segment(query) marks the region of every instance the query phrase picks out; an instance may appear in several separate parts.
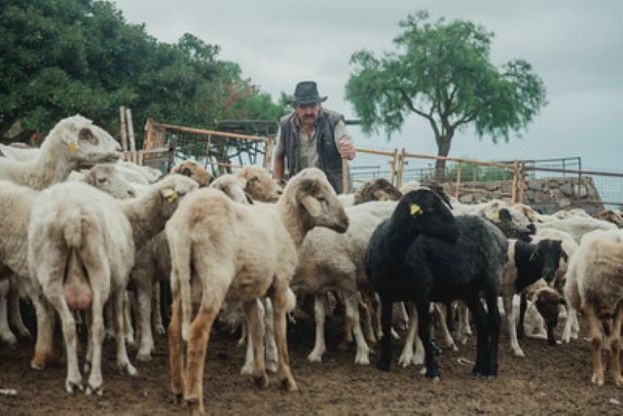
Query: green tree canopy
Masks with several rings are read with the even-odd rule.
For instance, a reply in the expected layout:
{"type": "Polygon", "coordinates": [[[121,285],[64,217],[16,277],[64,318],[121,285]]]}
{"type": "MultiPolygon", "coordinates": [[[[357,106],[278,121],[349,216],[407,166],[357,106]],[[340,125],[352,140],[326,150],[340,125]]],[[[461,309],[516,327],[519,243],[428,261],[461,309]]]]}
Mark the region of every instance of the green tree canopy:
{"type": "MultiPolygon", "coordinates": [[[[472,124],[479,136],[490,135],[495,144],[500,137],[507,141],[511,132],[520,133],[546,103],[546,94],[543,82],[526,61],[519,59],[511,61],[498,68],[490,61],[490,47],[494,34],[468,21],[458,20],[447,22],[443,19],[430,23],[426,12],[421,11],[400,22],[401,33],[393,40],[397,50],[377,57],[370,51],[362,50],[354,52],[350,62],[356,68],[346,84],[346,98],[351,101],[366,133],[377,132],[383,127],[388,137],[400,130],[406,118],[413,113],[426,119],[432,128],[440,156],[447,156],[456,131],[472,124]]],[[[436,164],[436,176],[443,177],[445,162],[439,159],[436,164]]]]}
{"type": "Polygon", "coordinates": [[[0,0],[2,12],[0,16],[0,136],[18,120],[27,132],[45,132],[61,118],[79,112],[115,132],[118,128],[118,106],[125,105],[132,108],[136,127],[142,127],[147,117],[168,122],[211,128],[224,118],[277,119],[284,109],[243,76],[237,64],[218,59],[219,46],[209,44],[190,34],[183,35],[176,44],[162,43],[146,33],[143,25],[128,24],[119,10],[109,1],[76,0],[0,0]]]}

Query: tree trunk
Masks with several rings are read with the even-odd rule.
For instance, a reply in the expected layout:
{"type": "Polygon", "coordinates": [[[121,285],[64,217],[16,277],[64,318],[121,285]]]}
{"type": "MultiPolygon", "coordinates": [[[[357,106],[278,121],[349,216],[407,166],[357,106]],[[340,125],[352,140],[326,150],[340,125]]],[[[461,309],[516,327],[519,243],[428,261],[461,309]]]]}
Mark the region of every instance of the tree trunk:
{"type": "MultiPolygon", "coordinates": [[[[449,153],[452,136],[447,135],[437,137],[438,151],[438,156],[447,157],[449,153]]],[[[435,180],[441,184],[445,181],[446,173],[445,171],[446,161],[442,159],[437,159],[435,166],[435,180]]]]}

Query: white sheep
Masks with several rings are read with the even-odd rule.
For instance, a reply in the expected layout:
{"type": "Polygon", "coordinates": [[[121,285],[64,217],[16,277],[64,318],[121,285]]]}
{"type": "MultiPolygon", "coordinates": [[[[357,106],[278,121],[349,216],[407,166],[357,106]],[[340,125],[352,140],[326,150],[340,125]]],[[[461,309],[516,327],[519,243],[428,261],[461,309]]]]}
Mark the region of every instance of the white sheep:
{"type": "Polygon", "coordinates": [[[74,169],[91,166],[96,163],[113,162],[120,158],[120,145],[106,131],[92,123],[92,121],[80,115],[76,115],[59,121],[45,138],[37,158],[29,161],[19,161],[0,158],[0,179],[4,179],[36,189],[44,189],[52,184],[65,180],[74,169]]]}
{"type": "Polygon", "coordinates": [[[117,200],[102,192],[79,182],[68,182],[55,185],[41,192],[36,198],[32,209],[28,234],[28,261],[30,274],[49,303],[60,315],[66,348],[68,369],[65,387],[70,394],[75,388],[82,389],[82,377],[79,370],[76,346],[76,329],[72,309],[89,309],[91,318],[86,362],[91,365],[87,386],[87,393],[102,394],[101,356],[104,333],[103,318],[103,307],[109,296],[112,300],[117,349],[117,365],[132,375],[138,374],[128,358],[122,331],[123,321],[122,305],[130,271],[134,263],[135,251],[161,230],[176,208],[179,198],[197,187],[195,181],[180,175],[173,175],[151,186],[149,192],[137,199],[117,200]]]}
{"type": "Polygon", "coordinates": [[[176,213],[167,224],[166,229],[172,260],[171,284],[173,300],[171,321],[168,330],[172,389],[177,398],[183,397],[192,407],[192,411],[203,412],[203,369],[208,338],[212,324],[223,302],[243,302],[248,327],[253,339],[255,362],[254,378],[260,387],[269,385],[264,366],[263,327],[257,308],[257,299],[269,293],[273,301],[275,335],[279,360],[279,379],[286,390],[293,390],[297,388],[289,366],[286,336],[286,311],[294,306],[288,296],[290,283],[298,262],[297,250],[309,230],[316,226],[325,226],[344,232],[348,226],[348,219],[324,173],[317,168],[307,168],[291,179],[276,204],[256,203],[250,206],[234,203],[221,192],[211,189],[202,189],[185,199],[176,213]],[[191,324],[191,298],[193,294],[201,299],[199,310],[191,324]],[[185,364],[182,358],[182,340],[188,343],[185,364]],[[193,287],[191,292],[191,268],[193,287]]]}
{"type": "Polygon", "coordinates": [[[542,229],[555,229],[566,232],[572,236],[578,245],[583,236],[588,233],[595,230],[614,231],[618,230],[618,228],[615,224],[605,221],[593,218],[575,216],[563,219],[555,219],[542,224],[537,223],[537,232],[542,229]]]}
{"type": "Polygon", "coordinates": [[[575,308],[583,312],[588,320],[590,337],[592,342],[593,372],[591,379],[592,383],[601,386],[604,382],[604,370],[602,361],[601,350],[605,339],[606,349],[609,343],[611,361],[610,365],[614,383],[619,387],[623,386],[620,361],[621,328],[623,316],[623,232],[619,230],[613,231],[606,231],[598,230],[586,234],[582,239],[574,256],[570,261],[564,290],[565,296],[575,308]]]}

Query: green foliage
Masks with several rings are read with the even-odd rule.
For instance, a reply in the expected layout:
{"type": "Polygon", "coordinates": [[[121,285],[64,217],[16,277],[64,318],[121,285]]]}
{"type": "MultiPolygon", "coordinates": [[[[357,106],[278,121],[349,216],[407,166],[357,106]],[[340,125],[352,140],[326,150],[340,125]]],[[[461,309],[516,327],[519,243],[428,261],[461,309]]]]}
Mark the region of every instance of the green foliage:
{"type": "Polygon", "coordinates": [[[243,79],[239,65],[218,59],[219,47],[205,42],[191,34],[184,34],[176,44],[161,43],[146,33],[143,25],[128,24],[119,10],[109,1],[79,0],[1,0],[0,27],[0,135],[19,119],[25,130],[45,132],[61,118],[79,112],[113,131],[118,131],[118,106],[125,105],[132,108],[137,133],[141,132],[147,117],[168,122],[211,128],[224,118],[277,119],[283,110],[247,79],[243,79]]]}
{"type": "Polygon", "coordinates": [[[379,58],[367,50],[355,51],[351,57],[351,63],[355,68],[347,83],[346,96],[352,103],[366,133],[377,132],[382,127],[389,137],[400,130],[406,119],[412,112],[428,120],[434,133],[440,154],[447,155],[456,130],[473,123],[478,136],[489,135],[495,143],[500,138],[507,140],[511,132],[518,133],[528,125],[546,103],[546,94],[543,82],[527,62],[520,60],[508,62],[499,69],[491,63],[489,54],[493,33],[468,21],[460,20],[448,22],[442,19],[430,24],[427,12],[419,12],[400,22],[401,33],[393,40],[397,51],[383,53],[379,58]]]}

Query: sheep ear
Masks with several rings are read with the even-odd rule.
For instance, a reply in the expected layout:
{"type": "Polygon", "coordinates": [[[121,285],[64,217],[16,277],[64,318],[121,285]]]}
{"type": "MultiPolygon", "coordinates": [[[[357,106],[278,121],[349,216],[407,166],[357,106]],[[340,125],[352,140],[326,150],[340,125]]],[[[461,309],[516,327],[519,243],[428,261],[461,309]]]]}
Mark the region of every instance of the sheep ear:
{"type": "Polygon", "coordinates": [[[307,195],[301,199],[301,203],[307,211],[310,216],[315,218],[316,217],[320,215],[321,209],[320,203],[313,197],[309,195],[307,195]]]}
{"type": "Polygon", "coordinates": [[[172,203],[173,202],[178,198],[178,196],[177,192],[173,189],[168,187],[169,188],[162,189],[160,192],[161,196],[165,198],[168,201],[172,203]]]}
{"type": "Polygon", "coordinates": [[[255,204],[254,203],[254,201],[250,195],[246,192],[244,192],[245,198],[246,196],[247,202],[251,205],[255,204]]]}
{"type": "Polygon", "coordinates": [[[80,141],[87,141],[91,144],[96,145],[98,145],[99,141],[93,132],[90,128],[81,128],[78,134],[78,137],[80,141]]]}
{"type": "Polygon", "coordinates": [[[410,205],[410,213],[413,217],[417,217],[423,213],[422,209],[421,208],[418,204],[413,203],[411,204],[410,205]]]}
{"type": "Polygon", "coordinates": [[[373,192],[373,196],[375,200],[380,201],[387,201],[388,199],[387,194],[382,190],[377,190],[373,192]]]}
{"type": "Polygon", "coordinates": [[[537,254],[538,249],[536,246],[535,248],[532,252],[529,258],[529,261],[532,262],[535,258],[537,254]]]}

